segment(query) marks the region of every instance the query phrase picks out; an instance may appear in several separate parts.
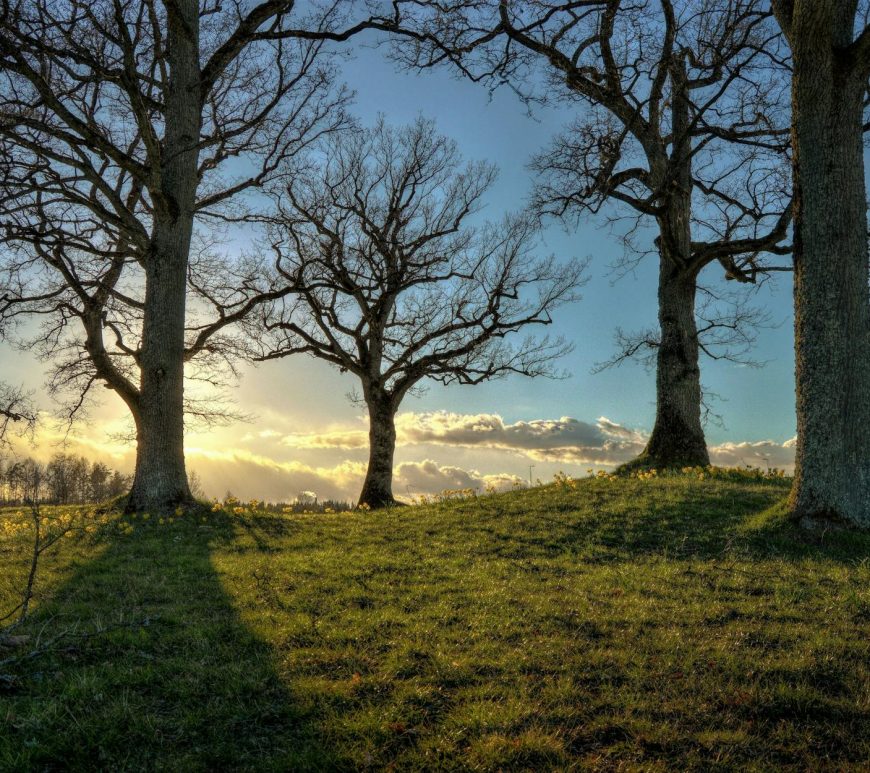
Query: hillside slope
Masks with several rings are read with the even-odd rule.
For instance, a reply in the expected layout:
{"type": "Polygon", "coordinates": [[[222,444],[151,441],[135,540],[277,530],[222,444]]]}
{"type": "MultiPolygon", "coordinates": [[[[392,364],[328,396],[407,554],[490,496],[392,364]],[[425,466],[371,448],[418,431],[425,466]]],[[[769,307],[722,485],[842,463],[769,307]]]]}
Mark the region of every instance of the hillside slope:
{"type": "MultiPolygon", "coordinates": [[[[870,536],[795,532],[782,518],[787,482],[705,478],[688,475],[656,480],[592,479],[495,496],[375,513],[281,516],[245,511],[131,521],[113,517],[94,531],[64,540],[56,553],[47,554],[30,633],[70,631],[51,653],[0,670],[0,769],[247,770],[796,769],[866,769],[870,742],[870,536]]],[[[11,568],[0,583],[0,610],[8,606],[25,565],[27,531],[9,526],[21,517],[6,512],[0,560],[11,568]]]]}

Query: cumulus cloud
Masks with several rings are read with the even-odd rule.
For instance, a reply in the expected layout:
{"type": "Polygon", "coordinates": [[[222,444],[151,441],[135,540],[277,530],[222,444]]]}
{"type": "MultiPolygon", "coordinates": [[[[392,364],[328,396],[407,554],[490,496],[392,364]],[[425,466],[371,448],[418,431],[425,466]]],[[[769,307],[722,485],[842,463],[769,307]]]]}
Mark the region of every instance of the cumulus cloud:
{"type": "Polygon", "coordinates": [[[509,474],[484,475],[475,470],[467,470],[454,466],[447,465],[443,466],[432,460],[425,460],[421,462],[404,462],[395,468],[394,491],[399,495],[404,492],[413,494],[426,493],[437,493],[447,489],[460,489],[471,488],[482,492],[491,486],[498,490],[507,490],[524,482],[517,476],[509,474]]]}
{"type": "Polygon", "coordinates": [[[791,471],[794,466],[796,437],[781,443],[769,440],[755,442],[723,443],[709,448],[711,461],[714,465],[728,467],[749,465],[763,468],[772,467],[791,471]]]}
{"type": "MultiPolygon", "coordinates": [[[[257,498],[273,501],[291,501],[301,497],[353,501],[358,497],[366,473],[366,464],[354,461],[344,461],[332,467],[316,467],[297,462],[283,462],[243,451],[216,451],[192,447],[187,453],[189,467],[198,473],[204,489],[209,496],[221,497],[228,491],[243,499],[257,498]]],[[[399,498],[405,495],[434,494],[447,489],[473,488],[482,491],[491,486],[498,490],[505,490],[523,482],[516,476],[508,473],[486,474],[449,465],[442,466],[431,459],[418,462],[403,462],[394,469],[394,490],[399,498]]]]}
{"type": "Polygon", "coordinates": [[[330,467],[314,466],[294,461],[281,461],[242,450],[220,451],[202,448],[188,448],[186,452],[188,467],[199,475],[204,491],[211,497],[222,497],[228,491],[243,499],[257,498],[273,501],[293,501],[302,493],[315,493],[320,499],[355,500],[365,475],[365,464],[354,461],[344,461],[330,467]]]}
{"type": "MultiPolygon", "coordinates": [[[[428,445],[499,450],[521,455],[532,460],[565,464],[614,466],[632,459],[642,451],[648,439],[648,433],[627,427],[602,416],[594,424],[569,417],[523,421],[507,424],[499,414],[463,414],[440,411],[425,413],[406,412],[396,416],[397,444],[401,446],[428,445]]],[[[794,464],[794,439],[781,443],[771,440],[751,442],[728,442],[710,447],[711,462],[721,466],[738,466],[747,465],[792,469],[794,464]]],[[[282,440],[287,445],[302,449],[308,448],[354,450],[367,448],[368,432],[363,429],[338,429],[321,433],[289,435],[282,440]]]]}
{"type": "MultiPolygon", "coordinates": [[[[406,448],[426,447],[404,452],[405,460],[395,468],[395,493],[400,496],[438,493],[445,489],[471,488],[481,490],[489,486],[507,490],[522,480],[512,473],[484,474],[474,467],[485,463],[489,469],[516,469],[518,457],[551,465],[612,467],[636,456],[646,444],[647,434],[602,417],[593,423],[567,417],[507,423],[497,413],[465,414],[444,412],[404,413],[397,417],[398,444],[406,448]],[[472,462],[467,454],[463,456],[464,467],[444,462],[443,453],[453,462],[446,448],[470,448],[472,462]],[[498,452],[510,455],[503,466],[498,460],[498,452]]],[[[365,475],[365,450],[368,444],[368,429],[360,425],[309,434],[281,435],[269,428],[250,434],[247,439],[259,438],[262,453],[208,436],[194,439],[186,450],[189,469],[197,473],[208,496],[222,497],[227,490],[244,499],[294,500],[304,492],[314,492],[320,499],[356,500],[365,475]],[[334,452],[319,464],[304,455],[304,449],[326,449],[334,452]],[[282,444],[300,452],[293,461],[280,460],[282,444]],[[335,459],[343,451],[356,460],[335,459]]],[[[72,431],[45,418],[34,446],[18,442],[17,453],[36,456],[44,462],[58,449],[105,461],[124,472],[132,472],[134,453],[133,445],[109,438],[106,431],[115,429],[114,424],[82,425],[72,431]]],[[[713,465],[775,467],[791,471],[794,465],[795,438],[782,443],[771,440],[720,443],[709,448],[713,465]]]]}
{"type": "MultiPolygon", "coordinates": [[[[535,460],[581,464],[588,463],[607,465],[618,464],[631,458],[641,451],[646,441],[644,434],[602,417],[594,424],[567,417],[506,423],[499,414],[462,414],[441,411],[426,413],[403,413],[396,416],[397,445],[439,445],[500,450],[518,453],[535,460]]],[[[365,448],[369,442],[367,430],[341,429],[322,433],[287,435],[284,440],[285,444],[300,449],[314,448],[349,449],[365,448]]]]}
{"type": "Polygon", "coordinates": [[[367,430],[360,430],[349,429],[345,430],[334,430],[318,433],[294,433],[283,436],[282,444],[295,449],[328,449],[347,450],[367,448],[369,441],[367,430]]]}

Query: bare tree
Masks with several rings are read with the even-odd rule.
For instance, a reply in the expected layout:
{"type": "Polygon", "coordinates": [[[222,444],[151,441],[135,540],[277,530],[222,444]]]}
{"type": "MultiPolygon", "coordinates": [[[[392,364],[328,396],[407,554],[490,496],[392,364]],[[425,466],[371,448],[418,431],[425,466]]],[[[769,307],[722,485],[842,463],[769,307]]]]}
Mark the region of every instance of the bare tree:
{"type": "MultiPolygon", "coordinates": [[[[0,290],[0,325],[8,334],[17,318],[36,315],[45,322],[37,342],[46,356],[63,358],[51,385],[57,390],[69,388],[83,397],[98,382],[115,391],[130,409],[136,425],[137,457],[129,508],[161,508],[192,501],[185,471],[183,447],[184,364],[232,353],[237,340],[227,331],[261,299],[249,276],[216,290],[191,280],[191,247],[197,223],[227,222],[245,207],[246,196],[267,182],[285,160],[319,136],[344,125],[346,93],[332,89],[335,67],[323,56],[326,46],[383,23],[366,15],[351,17],[362,4],[343,1],[301,5],[291,0],[248,2],[239,0],[0,0],[0,202],[6,246],[0,290]],[[192,323],[188,312],[191,293],[213,316],[192,323]]],[[[70,410],[75,414],[82,402],[74,398],[70,410]]]]}
{"type": "Polygon", "coordinates": [[[269,331],[262,360],[307,352],[357,376],[370,418],[370,457],[360,502],[373,508],[393,504],[392,477],[396,434],[394,418],[403,397],[424,378],[446,383],[472,384],[513,373],[531,376],[551,374],[553,359],[568,350],[562,341],[524,339],[514,346],[507,339],[527,326],[549,324],[554,308],[575,298],[581,279],[582,265],[532,257],[538,227],[530,217],[514,216],[476,227],[469,225],[496,173],[488,163],[463,163],[454,143],[437,133],[432,122],[421,119],[407,128],[393,130],[380,121],[373,129],[334,137],[324,148],[325,166],[317,175],[299,176],[279,193],[279,215],[272,232],[277,271],[293,292],[266,308],[257,329],[269,331]]]}
{"type": "Polygon", "coordinates": [[[43,465],[31,458],[13,457],[8,461],[0,456],[0,505],[26,503],[27,498],[32,496],[31,488],[38,493],[41,502],[60,505],[96,503],[122,495],[129,485],[129,478],[101,462],[89,462],[85,457],[56,452],[47,464],[43,465]],[[40,483],[35,488],[31,485],[34,481],[40,483]]]}
{"type": "Polygon", "coordinates": [[[102,502],[108,499],[111,481],[113,476],[113,471],[105,464],[101,462],[94,462],[89,471],[87,477],[87,491],[88,500],[94,502],[102,502]]]}
{"type": "Polygon", "coordinates": [[[5,442],[11,426],[15,425],[25,432],[32,432],[36,424],[36,413],[33,407],[28,394],[19,388],[0,382],[0,443],[5,442]]]}
{"type": "Polygon", "coordinates": [[[870,30],[867,4],[852,0],[773,0],[775,14],[791,46],[794,68],[792,91],[795,203],[795,338],[797,411],[798,425],[795,480],[791,498],[791,511],[806,523],[834,520],[865,527],[870,526],[870,442],[866,430],[870,417],[870,294],[868,290],[868,261],[866,195],[863,143],[870,63],[870,30]]]}
{"type": "MultiPolygon", "coordinates": [[[[658,301],[659,331],[653,336],[630,336],[623,353],[650,346],[656,353],[657,404],[655,426],[639,463],[658,467],[709,462],[702,426],[698,328],[695,306],[699,275],[706,266],[719,263],[727,279],[751,284],[770,269],[765,256],[789,253],[790,189],[785,171],[788,136],[782,45],[765,3],[755,0],[586,0],[571,2],[512,2],[508,0],[401,1],[396,4],[403,26],[417,31],[415,47],[402,42],[398,58],[422,68],[448,63],[468,77],[497,86],[506,83],[530,104],[551,99],[584,106],[576,121],[547,150],[535,156],[531,165],[540,175],[533,202],[541,214],[573,219],[599,213],[606,205],[630,223],[620,225],[629,248],[637,247],[632,238],[642,220],[655,223],[658,232],[653,249],[659,260],[658,301]]],[[[721,344],[735,341],[718,325],[712,342],[721,344]]],[[[748,340],[741,331],[736,342],[748,340]]]]}

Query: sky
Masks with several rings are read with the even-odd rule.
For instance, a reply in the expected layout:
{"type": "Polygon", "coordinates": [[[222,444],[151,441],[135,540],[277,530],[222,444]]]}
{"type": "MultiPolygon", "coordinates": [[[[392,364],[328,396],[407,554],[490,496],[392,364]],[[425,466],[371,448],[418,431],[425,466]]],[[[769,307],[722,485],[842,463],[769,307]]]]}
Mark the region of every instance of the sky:
{"type": "MultiPolygon", "coordinates": [[[[623,254],[622,242],[601,217],[589,217],[575,228],[554,222],[545,227],[541,251],[561,258],[590,258],[589,280],[579,301],[558,311],[550,333],[565,336],[575,348],[560,364],[570,375],[563,379],[527,379],[517,376],[469,387],[428,384],[424,395],[406,398],[399,411],[394,493],[400,499],[455,488],[501,488],[536,479],[547,481],[559,470],[576,477],[626,461],[641,451],[654,419],[654,373],[638,362],[594,373],[595,365],[613,356],[615,329],[636,330],[656,325],[656,261],[647,257],[632,273],[619,278],[612,266],[623,254]]],[[[367,424],[363,407],[348,400],[355,379],[309,357],[298,357],[242,368],[242,378],[230,396],[252,420],[210,429],[190,428],[185,442],[189,468],[197,473],[207,495],[291,501],[304,491],[325,498],[355,500],[365,472],[367,424]]],[[[467,160],[485,159],[499,166],[499,178],[485,198],[484,217],[494,220],[524,205],[533,181],[526,163],[571,119],[570,109],[528,109],[507,88],[494,93],[441,70],[418,74],[397,70],[377,48],[359,47],[352,59],[341,64],[345,81],[357,93],[352,111],[368,126],[382,113],[393,126],[409,123],[419,116],[435,119],[439,131],[454,139],[467,160]]],[[[715,396],[711,407],[722,418],[705,426],[714,464],[792,467],[795,426],[790,274],[783,273],[760,289],[755,300],[769,312],[771,326],[761,330],[752,356],[763,368],[706,359],[701,363],[703,388],[715,396]]],[[[68,433],[51,418],[52,404],[44,395],[45,366],[28,353],[0,347],[2,379],[35,390],[44,419],[33,447],[18,441],[15,452],[45,458],[60,450],[82,453],[130,472],[134,461],[126,409],[111,393],[68,433]]],[[[649,246],[655,234],[644,231],[640,243],[649,246]]]]}

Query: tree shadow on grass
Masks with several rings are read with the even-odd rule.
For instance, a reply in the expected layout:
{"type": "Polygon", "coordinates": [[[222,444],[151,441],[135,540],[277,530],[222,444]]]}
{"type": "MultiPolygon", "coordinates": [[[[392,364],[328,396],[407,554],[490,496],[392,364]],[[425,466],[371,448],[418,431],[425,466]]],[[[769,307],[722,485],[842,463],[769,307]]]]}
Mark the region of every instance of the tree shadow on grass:
{"type": "Polygon", "coordinates": [[[867,543],[827,535],[815,546],[777,519],[785,488],[707,487],[615,489],[601,488],[458,504],[450,508],[412,510],[395,517],[230,518],[220,513],[163,525],[137,520],[132,535],[113,523],[100,535],[90,564],[76,568],[32,622],[58,629],[77,621],[107,631],[32,662],[15,692],[0,693],[0,770],[321,770],[398,767],[505,769],[568,768],[581,749],[616,760],[670,760],[670,767],[705,769],[730,742],[700,748],[697,734],[719,727],[722,683],[737,688],[729,722],[752,737],[742,763],[767,750],[767,735],[783,725],[807,732],[799,753],[782,741],[783,763],[806,769],[823,744],[834,760],[850,761],[865,749],[866,711],[857,707],[864,684],[866,605],[860,595],[844,609],[842,599],[863,577],[853,574],[826,589],[806,627],[781,635],[812,612],[799,595],[813,590],[746,572],[746,583],[723,582],[707,590],[705,576],[649,573],[641,582],[656,584],[657,598],[668,600],[672,590],[694,604],[678,651],[657,634],[674,626],[673,606],[648,604],[645,589],[614,587],[612,571],[586,572],[584,563],[643,559],[717,557],[731,549],[797,561],[804,555],[852,562],[867,543]],[[831,609],[840,609],[836,662],[798,660],[823,623],[831,628],[831,609]],[[712,672],[706,638],[727,635],[735,643],[712,672]],[[625,715],[629,708],[641,734],[661,725],[660,748],[644,751],[625,715]],[[271,647],[251,633],[239,618],[253,608],[252,625],[270,626],[271,647]],[[857,685],[831,703],[821,692],[835,681],[857,685]],[[660,723],[659,694],[672,701],[668,722],[660,723]],[[791,645],[793,667],[769,651],[791,645]],[[597,599],[578,615],[574,598],[597,599]],[[792,593],[764,602],[777,589],[792,593]],[[682,677],[672,679],[676,654],[682,677]],[[858,738],[854,752],[842,740],[858,738]],[[642,606],[623,606],[636,597],[642,606]]]}
{"type": "Polygon", "coordinates": [[[207,525],[184,516],[173,524],[136,521],[132,534],[112,522],[95,537],[97,558],[76,570],[35,615],[29,629],[51,635],[66,628],[71,632],[56,649],[19,669],[17,687],[0,695],[0,769],[81,770],[247,770],[330,769],[341,765],[319,739],[316,726],[295,706],[273,667],[273,652],[241,623],[210,562],[210,548],[232,536],[232,529],[224,515],[212,514],[207,525]]]}
{"type": "Polygon", "coordinates": [[[651,489],[643,483],[592,481],[590,485],[548,497],[543,506],[536,502],[534,492],[504,502],[506,507],[470,504],[462,527],[475,533],[478,550],[507,559],[552,558],[570,553],[586,563],[611,563],[650,558],[709,560],[739,552],[757,559],[820,560],[848,563],[870,556],[870,533],[844,530],[808,531],[790,521],[787,513],[788,481],[768,481],[750,487],[744,482],[691,483],[667,489],[657,486],[651,489]]]}

